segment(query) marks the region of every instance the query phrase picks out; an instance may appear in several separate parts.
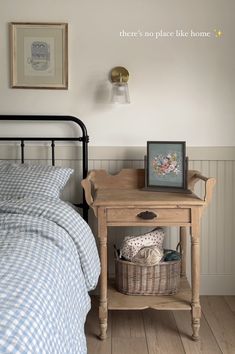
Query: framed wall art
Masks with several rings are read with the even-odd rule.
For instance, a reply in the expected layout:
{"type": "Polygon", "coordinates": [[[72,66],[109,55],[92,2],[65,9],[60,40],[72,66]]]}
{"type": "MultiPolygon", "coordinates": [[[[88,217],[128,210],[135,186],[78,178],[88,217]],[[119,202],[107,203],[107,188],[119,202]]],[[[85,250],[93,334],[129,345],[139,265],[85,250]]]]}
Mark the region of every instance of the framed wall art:
{"type": "Polygon", "coordinates": [[[10,24],[10,38],[11,60],[11,88],[26,88],[49,89],[68,89],[68,25],[65,23],[18,23],[14,22],[10,24]]]}
{"type": "Polygon", "coordinates": [[[187,160],[185,155],[186,153],[186,146],[185,142],[179,141],[148,141],[147,144],[146,172],[146,188],[158,190],[181,191],[187,191],[187,160]]]}

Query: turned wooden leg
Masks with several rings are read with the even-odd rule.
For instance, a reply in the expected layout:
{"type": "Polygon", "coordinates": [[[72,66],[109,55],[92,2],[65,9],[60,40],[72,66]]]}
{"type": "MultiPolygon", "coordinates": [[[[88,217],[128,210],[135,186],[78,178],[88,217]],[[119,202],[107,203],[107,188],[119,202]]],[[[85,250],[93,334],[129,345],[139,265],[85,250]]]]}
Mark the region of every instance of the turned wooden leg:
{"type": "Polygon", "coordinates": [[[191,260],[192,294],[192,300],[191,304],[192,308],[192,328],[193,332],[192,337],[195,341],[199,340],[200,319],[201,317],[200,294],[200,209],[196,207],[192,209],[192,215],[191,238],[191,260]]]}
{"type": "Polygon", "coordinates": [[[107,230],[106,219],[105,214],[106,212],[104,208],[98,208],[98,233],[100,248],[101,273],[100,278],[100,298],[99,311],[100,333],[100,339],[104,340],[107,336],[107,323],[108,319],[107,286],[107,230]]]}
{"type": "Polygon", "coordinates": [[[186,277],[186,257],[187,239],[187,231],[186,227],[180,227],[180,244],[181,262],[181,271],[180,276],[182,277],[186,277]]]}
{"type": "MultiPolygon", "coordinates": [[[[192,320],[192,331],[193,329],[192,339],[195,341],[199,341],[200,337],[199,338],[200,322],[200,318],[193,317],[192,320]]],[[[199,316],[198,314],[197,316],[199,316]]]]}
{"type": "Polygon", "coordinates": [[[101,300],[100,299],[99,314],[100,332],[100,336],[99,336],[101,340],[103,340],[107,338],[107,324],[108,316],[107,305],[107,301],[103,302],[103,304],[101,300]]]}

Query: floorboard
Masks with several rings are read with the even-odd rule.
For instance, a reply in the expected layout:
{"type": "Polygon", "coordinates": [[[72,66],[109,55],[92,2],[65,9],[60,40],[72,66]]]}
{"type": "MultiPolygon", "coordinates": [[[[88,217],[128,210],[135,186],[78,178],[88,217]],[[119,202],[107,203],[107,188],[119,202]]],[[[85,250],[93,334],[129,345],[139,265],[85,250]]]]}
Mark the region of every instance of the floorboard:
{"type": "Polygon", "coordinates": [[[201,300],[202,309],[208,323],[218,343],[223,354],[235,354],[235,317],[229,306],[225,300],[223,296],[203,296],[201,300]]]}
{"type": "Polygon", "coordinates": [[[235,296],[201,296],[202,313],[200,335],[200,341],[196,342],[192,341],[191,317],[189,311],[158,311],[150,309],[139,311],[132,310],[126,311],[117,310],[109,311],[109,315],[107,339],[103,341],[99,340],[98,300],[95,296],[92,302],[92,308],[88,315],[86,323],[86,331],[88,354],[185,354],[215,354],[219,353],[228,354],[235,354],[235,296]]]}
{"type": "Polygon", "coordinates": [[[191,315],[189,311],[174,311],[173,313],[179,332],[180,337],[182,341],[185,353],[190,354],[199,354],[203,353],[212,354],[222,353],[214,336],[203,314],[201,318],[200,337],[200,341],[196,342],[192,340],[191,315]]]}
{"type": "Polygon", "coordinates": [[[112,311],[112,354],[128,353],[143,354],[148,354],[148,350],[147,345],[146,338],[143,321],[143,316],[141,311],[112,311]]]}
{"type": "Polygon", "coordinates": [[[143,311],[145,330],[147,341],[148,346],[149,354],[166,353],[171,353],[180,354],[184,353],[184,349],[180,338],[175,320],[172,311],[158,311],[150,309],[143,311]]]}
{"type": "Polygon", "coordinates": [[[231,310],[235,313],[235,296],[226,296],[224,297],[229,306],[231,310]]]}

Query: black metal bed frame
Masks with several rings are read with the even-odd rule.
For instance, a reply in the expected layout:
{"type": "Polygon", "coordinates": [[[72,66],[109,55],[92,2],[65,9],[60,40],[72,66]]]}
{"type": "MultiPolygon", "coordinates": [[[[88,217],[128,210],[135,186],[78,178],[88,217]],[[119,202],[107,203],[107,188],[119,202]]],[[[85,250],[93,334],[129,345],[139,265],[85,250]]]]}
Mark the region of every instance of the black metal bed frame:
{"type": "MultiPolygon", "coordinates": [[[[51,158],[53,167],[55,164],[55,141],[76,141],[82,143],[82,172],[83,178],[86,178],[88,171],[88,148],[89,138],[85,124],[79,119],[73,116],[41,115],[0,115],[0,121],[22,121],[20,122],[29,121],[31,122],[36,121],[57,121],[63,122],[68,121],[76,123],[80,128],[82,132],[82,136],[78,137],[0,137],[0,141],[19,141],[21,148],[21,162],[24,163],[25,157],[24,155],[25,141],[51,141],[51,151],[52,155],[51,158]]],[[[88,221],[88,211],[89,207],[86,202],[85,197],[84,190],[83,193],[83,202],[75,205],[83,209],[83,217],[85,221],[88,221]]]]}

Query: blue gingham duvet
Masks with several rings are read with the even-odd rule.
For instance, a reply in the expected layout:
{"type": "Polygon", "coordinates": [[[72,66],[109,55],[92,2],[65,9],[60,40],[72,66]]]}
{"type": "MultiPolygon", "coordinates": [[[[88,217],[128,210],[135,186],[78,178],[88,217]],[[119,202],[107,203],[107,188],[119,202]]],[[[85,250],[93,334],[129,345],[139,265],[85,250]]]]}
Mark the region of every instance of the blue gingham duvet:
{"type": "Polygon", "coordinates": [[[94,238],[88,226],[72,207],[57,199],[42,199],[25,198],[21,199],[0,200],[0,353],[29,354],[43,353],[48,354],[73,354],[86,353],[86,341],[84,333],[84,323],[90,307],[90,300],[88,292],[96,286],[99,274],[99,261],[94,238]]]}

